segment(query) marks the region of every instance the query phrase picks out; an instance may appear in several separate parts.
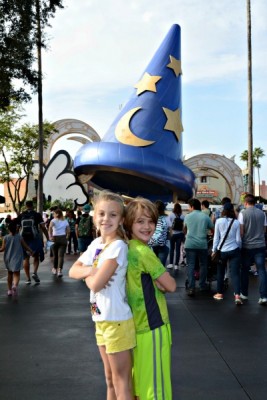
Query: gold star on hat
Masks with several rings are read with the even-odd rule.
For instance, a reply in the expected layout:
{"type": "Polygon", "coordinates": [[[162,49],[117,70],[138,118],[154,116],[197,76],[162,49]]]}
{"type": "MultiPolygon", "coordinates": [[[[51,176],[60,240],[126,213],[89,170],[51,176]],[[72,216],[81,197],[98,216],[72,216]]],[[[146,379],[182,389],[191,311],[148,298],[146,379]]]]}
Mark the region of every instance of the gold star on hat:
{"type": "Polygon", "coordinates": [[[146,72],[145,73],[141,79],[134,87],[137,88],[137,92],[136,94],[138,95],[146,91],[156,92],[156,84],[161,78],[161,76],[153,76],[146,72]]]}
{"type": "Polygon", "coordinates": [[[164,127],[165,130],[173,131],[174,132],[176,136],[178,141],[180,141],[181,134],[183,131],[183,127],[181,121],[180,111],[181,110],[177,109],[174,111],[171,110],[163,107],[163,110],[167,118],[167,121],[164,127]]]}
{"type": "Polygon", "coordinates": [[[181,74],[182,74],[181,65],[181,61],[170,55],[169,58],[170,56],[170,63],[166,66],[169,68],[173,70],[175,75],[176,75],[176,77],[181,74]]]}

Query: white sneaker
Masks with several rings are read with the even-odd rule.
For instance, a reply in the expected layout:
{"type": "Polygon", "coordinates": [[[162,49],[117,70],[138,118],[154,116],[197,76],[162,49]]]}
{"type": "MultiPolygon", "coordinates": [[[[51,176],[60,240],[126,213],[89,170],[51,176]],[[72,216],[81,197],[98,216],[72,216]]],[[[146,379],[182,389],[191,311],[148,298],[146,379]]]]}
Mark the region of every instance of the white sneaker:
{"type": "Polygon", "coordinates": [[[267,298],[260,298],[258,302],[258,304],[265,305],[267,304],[267,298]]]}
{"type": "Polygon", "coordinates": [[[64,276],[63,275],[62,271],[63,270],[59,269],[58,270],[57,276],[60,277],[64,276]]]}
{"type": "Polygon", "coordinates": [[[174,269],[177,270],[178,270],[178,265],[174,265],[174,269]]]}
{"type": "Polygon", "coordinates": [[[169,264],[165,267],[168,269],[172,269],[173,268],[173,264],[169,264]]]}
{"type": "Polygon", "coordinates": [[[57,274],[57,270],[54,268],[52,268],[52,274],[55,275],[57,274]]]}
{"type": "Polygon", "coordinates": [[[240,296],[241,299],[244,300],[248,300],[248,296],[246,296],[241,293],[240,296]]]}

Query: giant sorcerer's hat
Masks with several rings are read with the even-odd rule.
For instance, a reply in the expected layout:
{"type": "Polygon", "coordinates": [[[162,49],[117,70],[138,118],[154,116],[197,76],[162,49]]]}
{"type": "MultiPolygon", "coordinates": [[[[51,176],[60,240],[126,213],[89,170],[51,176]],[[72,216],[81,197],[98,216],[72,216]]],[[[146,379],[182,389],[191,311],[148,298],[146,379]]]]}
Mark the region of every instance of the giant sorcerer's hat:
{"type": "Polygon", "coordinates": [[[138,82],[130,99],[120,112],[101,142],[86,143],[77,153],[74,160],[74,171],[84,181],[90,181],[92,185],[101,188],[108,189],[133,197],[140,195],[151,199],[160,198],[166,200],[172,200],[174,196],[185,201],[193,195],[195,177],[192,171],[182,163],[182,136],[183,129],[181,121],[182,110],[181,103],[181,66],[180,43],[180,29],[179,25],[173,25],[166,37],[138,82]]]}

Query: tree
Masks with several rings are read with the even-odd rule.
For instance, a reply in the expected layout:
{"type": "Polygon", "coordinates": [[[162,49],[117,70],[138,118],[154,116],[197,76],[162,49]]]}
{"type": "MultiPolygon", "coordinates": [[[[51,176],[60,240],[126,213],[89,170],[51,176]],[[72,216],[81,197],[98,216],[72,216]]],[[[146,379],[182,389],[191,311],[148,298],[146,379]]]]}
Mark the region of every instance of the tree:
{"type": "Polygon", "coordinates": [[[247,0],[247,36],[248,58],[248,161],[248,191],[252,194],[254,194],[253,173],[253,122],[252,99],[252,60],[251,37],[251,7],[250,0],[247,0]]]}
{"type": "Polygon", "coordinates": [[[38,35],[38,24],[43,32],[46,26],[50,26],[48,22],[50,18],[54,16],[57,8],[63,8],[62,0],[0,0],[0,53],[1,57],[0,66],[0,109],[5,110],[14,101],[24,102],[31,100],[31,95],[26,87],[29,86],[31,92],[36,92],[38,89],[38,70],[34,69],[37,58],[36,50],[38,43],[41,47],[46,48],[46,38],[44,34],[42,36],[38,35]],[[16,86],[13,84],[16,79],[16,86]]]}
{"type": "MultiPolygon", "coordinates": [[[[0,162],[0,183],[6,183],[9,195],[14,209],[18,215],[27,197],[29,180],[33,170],[35,154],[39,147],[39,130],[38,125],[26,124],[19,126],[17,126],[22,116],[14,107],[10,107],[4,111],[6,112],[0,112],[0,152],[2,160],[0,162]],[[22,183],[25,182],[25,190],[22,190],[22,183]]],[[[48,122],[44,122],[44,147],[48,145],[48,138],[54,131],[54,125],[48,122]]]]}
{"type": "Polygon", "coordinates": [[[0,0],[0,52],[1,56],[0,73],[0,109],[6,109],[11,103],[12,99],[18,101],[26,101],[31,99],[30,93],[26,92],[25,85],[29,85],[32,90],[38,92],[38,113],[39,135],[39,166],[38,189],[38,211],[42,212],[43,208],[43,155],[44,137],[43,114],[42,87],[42,48],[46,48],[46,38],[44,34],[44,30],[46,26],[50,26],[48,21],[52,16],[53,18],[57,8],[64,8],[62,4],[62,0],[0,0]],[[15,90],[13,84],[14,79],[21,81],[23,85],[15,90]],[[37,63],[37,72],[33,67],[35,60],[37,63]],[[35,50],[37,50],[37,60],[36,59],[35,50]]]}
{"type": "MultiPolygon", "coordinates": [[[[264,150],[262,148],[258,147],[255,147],[252,154],[252,164],[254,168],[257,168],[258,174],[259,193],[259,197],[260,195],[260,167],[261,169],[260,159],[265,156],[264,150]]],[[[248,150],[246,150],[241,153],[240,158],[242,161],[246,162],[248,168],[248,150]]]]}
{"type": "Polygon", "coordinates": [[[253,154],[253,163],[256,168],[257,168],[258,174],[259,193],[259,199],[260,197],[260,171],[261,165],[259,161],[260,159],[261,158],[265,156],[264,150],[259,147],[258,147],[254,149],[253,154]]]}

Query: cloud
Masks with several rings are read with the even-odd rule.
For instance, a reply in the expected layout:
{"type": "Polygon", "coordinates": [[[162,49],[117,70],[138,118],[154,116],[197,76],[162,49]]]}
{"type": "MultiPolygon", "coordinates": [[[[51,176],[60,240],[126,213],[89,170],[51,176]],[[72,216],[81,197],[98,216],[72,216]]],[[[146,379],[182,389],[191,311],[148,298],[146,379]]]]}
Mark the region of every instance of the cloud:
{"type": "MultiPolygon", "coordinates": [[[[102,137],[118,113],[119,104],[126,102],[133,87],[140,77],[173,23],[178,23],[181,27],[182,70],[183,70],[182,86],[183,95],[189,96],[183,122],[186,131],[194,115],[194,110],[191,105],[193,99],[189,97],[191,92],[198,95],[200,112],[207,96],[214,105],[218,99],[232,99],[245,105],[247,101],[247,16],[246,1],[234,0],[215,1],[203,0],[132,0],[100,1],[64,0],[65,9],[57,11],[55,18],[51,20],[52,28],[46,31],[51,38],[49,44],[50,50],[43,53],[44,88],[44,115],[46,119],[54,121],[63,118],[78,118],[92,125],[102,137]]],[[[266,47],[267,35],[267,0],[251,0],[252,27],[253,83],[253,98],[255,111],[257,103],[267,103],[267,51],[266,47]]],[[[37,102],[35,98],[33,104],[25,108],[29,119],[37,119],[37,102]]],[[[257,119],[261,117],[256,112],[254,119],[257,130],[254,135],[265,135],[265,124],[258,124],[257,119]]],[[[208,131],[205,120],[203,120],[202,130],[208,138],[213,134],[208,131]]],[[[230,129],[231,121],[226,119],[228,133],[233,134],[230,129]]]]}

